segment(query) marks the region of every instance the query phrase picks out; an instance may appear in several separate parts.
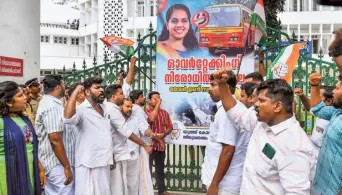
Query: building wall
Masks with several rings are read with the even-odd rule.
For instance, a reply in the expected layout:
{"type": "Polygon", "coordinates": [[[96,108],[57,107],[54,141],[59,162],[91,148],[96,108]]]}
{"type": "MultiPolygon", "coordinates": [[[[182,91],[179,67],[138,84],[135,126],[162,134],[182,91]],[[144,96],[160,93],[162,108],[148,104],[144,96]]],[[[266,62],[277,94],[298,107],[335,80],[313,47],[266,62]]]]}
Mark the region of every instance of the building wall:
{"type": "MultiPolygon", "coordinates": [[[[282,23],[282,30],[291,36],[294,31],[298,41],[312,41],[313,49],[313,53],[317,54],[321,48],[324,54],[328,53],[328,47],[334,36],[332,32],[337,29],[342,28],[342,7],[322,6],[315,3],[315,1],[309,0],[287,0],[286,3],[284,12],[279,14],[279,18],[282,23]]],[[[326,55],[325,55],[326,59],[330,62],[330,58],[326,55]]]]}
{"type": "Polygon", "coordinates": [[[23,77],[10,77],[0,76],[0,81],[8,80],[12,80],[22,84],[29,79],[36,77],[39,77],[40,73],[40,8],[40,0],[10,0],[6,1],[1,1],[0,12],[0,56],[3,56],[23,59],[24,61],[23,77]]]}

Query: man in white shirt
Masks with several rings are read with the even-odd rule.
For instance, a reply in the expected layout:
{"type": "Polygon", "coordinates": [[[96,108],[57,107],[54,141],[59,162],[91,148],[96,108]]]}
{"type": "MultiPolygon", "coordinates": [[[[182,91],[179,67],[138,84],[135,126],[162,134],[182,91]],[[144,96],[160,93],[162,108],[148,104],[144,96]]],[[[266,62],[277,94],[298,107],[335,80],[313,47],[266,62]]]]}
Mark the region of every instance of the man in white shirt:
{"type": "MultiPolygon", "coordinates": [[[[130,151],[128,147],[128,139],[132,141],[145,149],[148,153],[152,153],[152,148],[137,136],[129,126],[120,109],[124,99],[123,91],[121,85],[115,84],[110,85],[106,88],[105,95],[108,102],[105,102],[106,110],[106,117],[110,119],[112,135],[113,143],[113,151],[116,167],[111,173],[111,189],[115,191],[117,195],[121,195],[130,194],[127,190],[128,182],[127,174],[130,170],[130,166],[128,166],[128,161],[135,155],[134,151],[130,151]]],[[[152,133],[149,129],[145,129],[144,135],[150,136],[152,133]]]]}
{"type": "Polygon", "coordinates": [[[309,139],[293,115],[292,109],[293,97],[293,92],[290,86],[284,80],[278,79],[272,79],[262,82],[258,88],[258,102],[255,104],[256,116],[255,111],[251,111],[237,103],[232,95],[226,82],[229,79],[231,70],[221,70],[214,73],[214,77],[219,86],[222,103],[227,113],[228,118],[232,120],[235,124],[244,126],[237,131],[253,131],[249,144],[244,167],[243,176],[240,193],[242,195],[252,195],[256,194],[269,195],[280,195],[291,194],[306,195],[310,194],[310,174],[313,168],[314,160],[313,147],[309,139]]]}
{"type": "Polygon", "coordinates": [[[92,77],[85,80],[84,86],[79,85],[72,94],[64,110],[65,123],[77,126],[78,134],[76,139],[75,156],[75,195],[109,195],[113,194],[110,188],[110,165],[113,165],[113,146],[111,132],[110,120],[105,117],[105,112],[102,104],[104,100],[104,90],[102,85],[103,79],[101,78],[92,77]],[[86,100],[76,109],[76,102],[77,98],[80,93],[84,93],[86,96],[86,100]]]}
{"type": "MultiPolygon", "coordinates": [[[[206,145],[204,162],[202,166],[202,182],[207,186],[208,190],[207,195],[235,195],[239,194],[242,177],[243,166],[247,150],[249,139],[251,134],[247,131],[241,132],[237,131],[231,120],[227,120],[226,113],[221,103],[218,84],[214,81],[212,75],[209,92],[211,98],[216,104],[218,110],[215,115],[215,119],[210,124],[210,132],[207,145],[206,145]]],[[[234,94],[237,81],[234,75],[226,82],[230,87],[231,94],[234,94]]],[[[238,103],[243,106],[241,102],[238,103]]]]}
{"type": "Polygon", "coordinates": [[[74,194],[74,190],[73,173],[73,160],[71,154],[74,149],[74,145],[72,143],[66,142],[68,137],[73,135],[71,132],[67,131],[63,125],[63,105],[59,98],[64,97],[65,89],[64,82],[61,76],[57,75],[48,75],[43,79],[44,87],[44,92],[45,94],[40,101],[37,112],[35,124],[35,128],[38,136],[39,145],[38,156],[41,163],[44,168],[47,178],[45,190],[46,194],[51,195],[59,194],[72,195],[74,194]]]}
{"type": "MultiPolygon", "coordinates": [[[[149,125],[147,119],[148,118],[143,108],[145,106],[146,100],[142,90],[134,90],[130,92],[129,96],[133,103],[132,112],[132,116],[139,118],[139,120],[149,127],[149,125]]],[[[151,139],[155,140],[163,144],[162,138],[164,137],[164,134],[159,134],[153,133],[150,137],[144,136],[146,135],[141,135],[141,139],[145,141],[145,143],[149,144],[150,145],[152,144],[151,139]]]]}
{"type": "MultiPolygon", "coordinates": [[[[128,139],[127,144],[128,150],[131,156],[124,165],[128,167],[123,169],[128,171],[122,176],[126,176],[125,181],[127,181],[127,189],[128,195],[132,194],[133,195],[143,194],[152,195],[154,194],[153,190],[153,186],[152,179],[149,169],[149,162],[148,153],[141,147],[137,144],[128,139]]],[[[147,134],[152,134],[148,124],[139,118],[135,116],[133,116],[132,112],[133,102],[129,99],[124,99],[123,104],[119,107],[127,123],[129,129],[132,129],[134,134],[140,138],[147,134]]]]}

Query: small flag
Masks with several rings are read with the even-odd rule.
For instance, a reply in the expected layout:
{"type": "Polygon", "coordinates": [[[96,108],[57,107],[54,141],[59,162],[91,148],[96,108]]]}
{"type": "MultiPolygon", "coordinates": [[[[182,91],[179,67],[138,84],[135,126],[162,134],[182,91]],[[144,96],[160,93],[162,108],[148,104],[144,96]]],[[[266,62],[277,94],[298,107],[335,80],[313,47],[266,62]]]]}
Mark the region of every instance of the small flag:
{"type": "Polygon", "coordinates": [[[134,42],[128,39],[126,39],[114,36],[107,36],[99,39],[102,40],[105,45],[115,53],[118,53],[127,50],[128,47],[132,47],[134,43],[134,42]]]}
{"type": "Polygon", "coordinates": [[[302,43],[298,43],[290,45],[282,49],[278,56],[276,58],[270,66],[269,70],[268,71],[268,78],[275,79],[282,79],[286,80],[290,85],[292,81],[292,75],[295,68],[298,63],[298,59],[300,54],[300,49],[306,45],[308,43],[304,42],[302,43]]]}
{"type": "Polygon", "coordinates": [[[266,41],[267,38],[266,27],[265,13],[263,0],[257,0],[257,3],[256,3],[253,15],[253,23],[255,26],[255,43],[258,44],[263,45],[266,41]]]}

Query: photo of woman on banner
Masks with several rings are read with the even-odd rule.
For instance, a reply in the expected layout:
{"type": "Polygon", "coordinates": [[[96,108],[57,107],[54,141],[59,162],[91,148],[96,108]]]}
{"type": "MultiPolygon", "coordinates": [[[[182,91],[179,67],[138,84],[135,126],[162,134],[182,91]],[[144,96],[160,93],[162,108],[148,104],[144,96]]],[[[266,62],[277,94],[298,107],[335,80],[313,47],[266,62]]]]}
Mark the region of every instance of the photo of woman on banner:
{"type": "Polygon", "coordinates": [[[191,20],[191,14],[189,9],[186,5],[182,4],[174,4],[168,8],[166,15],[166,22],[163,26],[162,31],[158,38],[157,49],[158,54],[162,56],[166,59],[173,58],[188,58],[195,55],[199,55],[201,53],[201,49],[199,48],[199,44],[194,31],[192,27],[191,20]]]}

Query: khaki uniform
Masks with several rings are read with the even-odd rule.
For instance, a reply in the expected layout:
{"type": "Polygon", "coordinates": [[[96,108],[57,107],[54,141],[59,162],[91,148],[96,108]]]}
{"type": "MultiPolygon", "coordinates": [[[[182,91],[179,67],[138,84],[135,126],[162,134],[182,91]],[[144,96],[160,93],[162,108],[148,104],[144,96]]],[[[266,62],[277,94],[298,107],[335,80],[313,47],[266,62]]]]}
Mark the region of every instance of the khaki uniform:
{"type": "Polygon", "coordinates": [[[28,102],[26,108],[23,113],[23,114],[28,117],[28,118],[31,122],[33,125],[34,126],[35,119],[33,115],[33,111],[32,107],[28,102]]]}
{"type": "Polygon", "coordinates": [[[41,101],[42,95],[40,94],[39,93],[37,97],[33,97],[31,94],[30,98],[30,102],[29,103],[31,107],[32,111],[32,115],[33,121],[35,120],[38,107],[39,103],[40,99],[41,101]]]}

